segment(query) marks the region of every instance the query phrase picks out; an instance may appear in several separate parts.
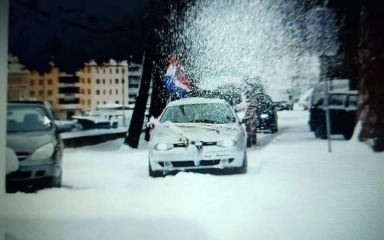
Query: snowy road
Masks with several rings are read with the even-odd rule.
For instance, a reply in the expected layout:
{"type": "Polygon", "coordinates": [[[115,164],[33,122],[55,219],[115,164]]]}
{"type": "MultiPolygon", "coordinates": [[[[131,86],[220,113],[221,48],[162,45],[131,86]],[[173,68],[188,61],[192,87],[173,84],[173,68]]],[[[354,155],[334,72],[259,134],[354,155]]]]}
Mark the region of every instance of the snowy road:
{"type": "Polygon", "coordinates": [[[279,112],[279,134],[260,134],[258,145],[248,149],[249,168],[247,174],[218,176],[206,174],[186,173],[155,179],[148,177],[146,142],[136,150],[123,146],[120,140],[97,146],[65,150],[63,188],[42,190],[34,194],[8,194],[6,198],[7,210],[6,225],[9,239],[137,239],[304,239],[346,239],[384,239],[384,154],[374,154],[366,145],[353,141],[333,140],[334,153],[328,154],[326,141],[314,138],[307,125],[308,114],[303,111],[279,112]]]}

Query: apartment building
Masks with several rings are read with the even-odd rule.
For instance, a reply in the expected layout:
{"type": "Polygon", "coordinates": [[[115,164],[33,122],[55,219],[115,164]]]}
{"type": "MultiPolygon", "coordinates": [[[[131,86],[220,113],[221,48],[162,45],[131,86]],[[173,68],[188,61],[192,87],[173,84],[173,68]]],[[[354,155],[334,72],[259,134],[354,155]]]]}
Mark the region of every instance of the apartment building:
{"type": "Polygon", "coordinates": [[[80,98],[80,106],[83,111],[93,110],[97,108],[97,105],[113,103],[126,105],[128,102],[128,65],[126,61],[121,62],[117,62],[113,60],[108,61],[110,62],[99,65],[92,61],[85,64],[84,68],[80,69],[76,74],[79,78],[80,98]]]}
{"type": "Polygon", "coordinates": [[[91,110],[95,110],[98,105],[113,103],[120,104],[134,104],[138,95],[141,80],[142,70],[142,65],[133,63],[128,64],[126,61],[118,62],[111,60],[107,63],[97,65],[94,61],[87,63],[74,75],[60,72],[59,68],[53,66],[49,73],[41,74],[33,70],[26,69],[23,65],[19,64],[17,58],[10,58],[10,63],[8,69],[8,100],[26,100],[24,99],[49,101],[52,105],[56,116],[61,119],[69,119],[74,115],[78,115],[91,110]]]}
{"type": "Polygon", "coordinates": [[[26,99],[29,97],[28,80],[28,76],[29,72],[24,66],[20,64],[17,57],[11,56],[10,56],[8,60],[9,64],[8,65],[8,85],[7,94],[8,100],[17,100],[26,99]]]}
{"type": "Polygon", "coordinates": [[[17,57],[9,56],[8,77],[8,100],[37,100],[50,102],[53,107],[56,116],[61,119],[67,119],[76,114],[80,114],[81,110],[79,104],[79,95],[78,80],[76,76],[60,72],[58,68],[52,65],[50,72],[42,74],[40,74],[36,71],[27,69],[19,63],[17,57]]]}

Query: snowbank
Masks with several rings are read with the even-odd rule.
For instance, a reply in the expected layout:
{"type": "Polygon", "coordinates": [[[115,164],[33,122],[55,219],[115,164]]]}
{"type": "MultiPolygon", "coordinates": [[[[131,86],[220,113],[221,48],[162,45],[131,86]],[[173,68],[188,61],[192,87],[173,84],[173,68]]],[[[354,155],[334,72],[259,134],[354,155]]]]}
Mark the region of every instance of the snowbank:
{"type": "Polygon", "coordinates": [[[175,176],[155,179],[148,177],[148,164],[147,143],[142,141],[139,149],[132,149],[122,144],[122,139],[95,146],[64,150],[64,188],[42,190],[34,194],[17,193],[6,195],[6,226],[9,239],[31,240],[58,239],[251,239],[272,239],[317,240],[384,239],[384,160],[384,154],[375,153],[366,145],[355,141],[333,140],[333,153],[327,153],[327,142],[314,138],[307,125],[308,113],[301,111],[279,111],[279,134],[259,134],[258,145],[248,149],[249,170],[247,174],[237,175],[215,175],[191,173],[180,173],[175,176]]]}

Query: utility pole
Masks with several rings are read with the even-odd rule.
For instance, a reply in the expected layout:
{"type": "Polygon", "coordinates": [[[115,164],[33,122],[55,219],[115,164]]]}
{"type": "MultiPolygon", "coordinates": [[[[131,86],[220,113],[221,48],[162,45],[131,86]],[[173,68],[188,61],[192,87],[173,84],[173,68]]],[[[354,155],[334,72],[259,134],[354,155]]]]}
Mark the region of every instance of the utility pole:
{"type": "MultiPolygon", "coordinates": [[[[122,90],[123,96],[123,126],[126,127],[126,123],[125,108],[125,83],[127,82],[124,77],[125,71],[124,65],[122,65],[122,69],[121,70],[122,74],[122,78],[123,92],[122,90]]],[[[128,73],[128,67],[127,68],[127,75],[128,73]]],[[[127,67],[128,65],[129,67],[129,63],[127,63],[127,67]]],[[[128,81],[128,78],[127,79],[128,81]]]]}

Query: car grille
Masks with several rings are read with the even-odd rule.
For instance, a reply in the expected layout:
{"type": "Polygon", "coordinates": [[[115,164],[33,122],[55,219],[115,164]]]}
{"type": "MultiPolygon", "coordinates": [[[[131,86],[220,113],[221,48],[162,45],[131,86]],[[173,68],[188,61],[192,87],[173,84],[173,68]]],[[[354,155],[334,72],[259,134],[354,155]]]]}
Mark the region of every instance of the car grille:
{"type": "Polygon", "coordinates": [[[18,158],[19,161],[23,161],[27,159],[28,155],[28,153],[26,152],[17,152],[16,154],[18,158]]]}
{"type": "MultiPolygon", "coordinates": [[[[220,164],[220,161],[223,159],[214,159],[212,160],[201,160],[199,165],[195,165],[195,162],[193,161],[171,161],[173,167],[177,168],[188,167],[205,166],[212,166],[220,164]]],[[[160,166],[164,167],[164,162],[158,162],[160,166]]],[[[230,157],[229,162],[231,162],[235,159],[231,158],[230,157]]]]}
{"type": "Polygon", "coordinates": [[[32,176],[32,172],[30,171],[17,171],[6,175],[6,179],[17,179],[30,178],[32,176]]]}

